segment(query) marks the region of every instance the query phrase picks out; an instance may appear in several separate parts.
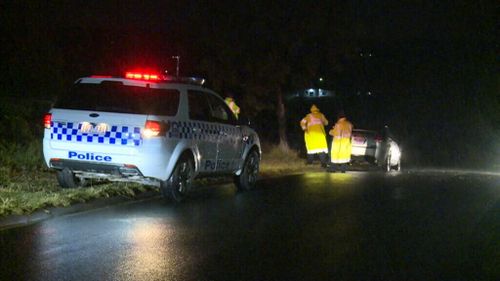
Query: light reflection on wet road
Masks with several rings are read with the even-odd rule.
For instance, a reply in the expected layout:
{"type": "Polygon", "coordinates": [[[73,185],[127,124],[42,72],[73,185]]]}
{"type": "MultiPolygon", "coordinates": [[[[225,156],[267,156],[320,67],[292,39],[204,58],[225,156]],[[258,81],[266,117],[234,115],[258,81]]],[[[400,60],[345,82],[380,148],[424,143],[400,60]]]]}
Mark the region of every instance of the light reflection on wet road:
{"type": "Polygon", "coordinates": [[[264,180],[259,182],[259,188],[253,192],[237,193],[232,184],[199,189],[185,204],[177,205],[155,198],[56,218],[26,227],[1,231],[0,235],[2,279],[7,280],[483,280],[499,276],[500,228],[500,176],[493,174],[489,175],[458,172],[428,172],[419,172],[386,174],[373,172],[355,172],[344,174],[317,173],[264,180]]]}

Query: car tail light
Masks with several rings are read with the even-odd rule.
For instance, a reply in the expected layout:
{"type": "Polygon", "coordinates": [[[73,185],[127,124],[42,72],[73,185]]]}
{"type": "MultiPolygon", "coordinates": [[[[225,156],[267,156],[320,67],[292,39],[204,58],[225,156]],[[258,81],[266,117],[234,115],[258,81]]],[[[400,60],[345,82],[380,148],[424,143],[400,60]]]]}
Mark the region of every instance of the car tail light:
{"type": "Polygon", "coordinates": [[[46,113],[44,116],[44,127],[48,129],[52,128],[51,127],[52,115],[51,113],[46,113]]]}
{"type": "Polygon", "coordinates": [[[145,124],[145,127],[143,132],[143,136],[146,138],[161,136],[165,134],[168,130],[169,128],[167,123],[158,121],[148,120],[147,120],[145,124]]]}
{"type": "Polygon", "coordinates": [[[161,80],[161,78],[159,74],[155,73],[151,73],[133,72],[126,72],[125,77],[128,79],[146,80],[151,81],[157,81],[161,80]]]}

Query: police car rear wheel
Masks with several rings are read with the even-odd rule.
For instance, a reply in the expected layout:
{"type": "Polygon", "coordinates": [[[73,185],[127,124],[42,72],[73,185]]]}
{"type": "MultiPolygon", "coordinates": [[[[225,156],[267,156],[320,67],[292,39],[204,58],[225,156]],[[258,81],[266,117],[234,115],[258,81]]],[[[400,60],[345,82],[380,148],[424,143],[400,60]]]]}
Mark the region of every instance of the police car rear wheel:
{"type": "Polygon", "coordinates": [[[256,150],[252,150],[249,154],[246,159],[244,164],[243,169],[240,175],[234,177],[235,184],[240,191],[244,191],[253,189],[255,187],[258,175],[260,162],[259,156],[256,150]]]}
{"type": "Polygon", "coordinates": [[[84,178],[76,177],[74,173],[70,170],[66,168],[60,171],[57,171],[56,177],[61,188],[72,188],[83,187],[85,186],[87,181],[84,178]]]}
{"type": "Polygon", "coordinates": [[[176,165],[170,177],[166,182],[162,182],[161,186],[163,195],[166,198],[170,198],[177,202],[182,202],[186,197],[193,183],[194,170],[194,166],[192,158],[187,155],[183,155],[179,160],[176,165]]]}

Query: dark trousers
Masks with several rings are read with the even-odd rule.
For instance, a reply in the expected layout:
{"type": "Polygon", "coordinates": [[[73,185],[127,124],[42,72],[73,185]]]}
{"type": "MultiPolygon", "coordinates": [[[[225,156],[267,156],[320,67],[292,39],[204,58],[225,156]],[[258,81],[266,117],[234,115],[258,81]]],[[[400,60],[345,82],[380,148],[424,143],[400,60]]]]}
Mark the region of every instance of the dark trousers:
{"type": "Polygon", "coordinates": [[[338,164],[332,163],[331,163],[328,169],[328,171],[333,172],[342,171],[340,172],[345,173],[347,169],[347,163],[338,164]]]}
{"type": "MultiPolygon", "coordinates": [[[[327,161],[327,153],[319,153],[317,154],[322,165],[326,165],[327,161]]],[[[312,163],[316,154],[307,154],[307,163],[310,164],[312,163]]]]}

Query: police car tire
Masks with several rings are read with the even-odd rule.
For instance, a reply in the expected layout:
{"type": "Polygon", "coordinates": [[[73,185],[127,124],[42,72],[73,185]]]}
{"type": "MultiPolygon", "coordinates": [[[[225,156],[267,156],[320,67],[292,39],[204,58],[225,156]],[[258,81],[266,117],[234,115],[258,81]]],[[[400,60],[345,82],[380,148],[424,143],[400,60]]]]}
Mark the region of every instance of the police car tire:
{"type": "Polygon", "coordinates": [[[185,154],[180,157],[180,158],[176,164],[170,178],[163,182],[161,184],[162,193],[165,198],[174,200],[176,202],[181,202],[185,200],[188,191],[190,190],[193,183],[194,168],[194,164],[192,159],[189,155],[185,154]]]}
{"type": "Polygon", "coordinates": [[[239,191],[244,191],[251,190],[255,187],[258,175],[260,160],[259,156],[256,150],[251,150],[246,158],[242,171],[240,175],[234,177],[234,181],[236,186],[239,191]]]}
{"type": "Polygon", "coordinates": [[[57,172],[56,175],[58,182],[62,189],[63,188],[73,188],[84,187],[86,183],[85,179],[80,178],[76,177],[72,171],[66,168],[57,172]]]}

